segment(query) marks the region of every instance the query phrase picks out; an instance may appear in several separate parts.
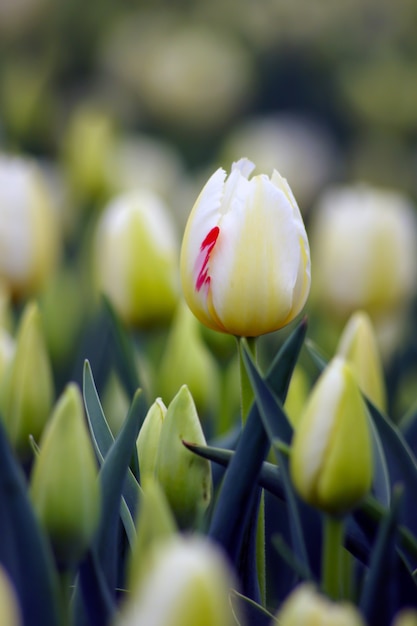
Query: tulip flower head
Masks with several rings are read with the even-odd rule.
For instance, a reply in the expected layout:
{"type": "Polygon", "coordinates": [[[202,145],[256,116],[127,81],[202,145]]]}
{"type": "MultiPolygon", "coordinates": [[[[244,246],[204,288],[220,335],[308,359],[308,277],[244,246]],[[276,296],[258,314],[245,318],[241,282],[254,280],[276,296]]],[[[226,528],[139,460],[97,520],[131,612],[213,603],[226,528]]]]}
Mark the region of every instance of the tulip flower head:
{"type": "Polygon", "coordinates": [[[371,487],[373,470],[371,437],[365,403],[362,398],[353,370],[346,360],[341,357],[335,357],[328,365],[312,390],[294,436],[292,447],[290,470],[295,487],[302,498],[310,504],[328,513],[338,515],[348,512],[352,508],[364,497],[371,487]]]}
{"type": "Polygon", "coordinates": [[[245,158],[233,164],[229,177],[221,167],[211,177],[202,190],[192,210],[186,226],[181,253],[181,278],[185,299],[196,317],[209,328],[239,336],[257,336],[280,329],[292,321],[304,306],[310,289],[310,256],[308,240],[299,208],[285,179],[275,170],[270,178],[263,174],[248,179],[255,166],[245,158]]]}

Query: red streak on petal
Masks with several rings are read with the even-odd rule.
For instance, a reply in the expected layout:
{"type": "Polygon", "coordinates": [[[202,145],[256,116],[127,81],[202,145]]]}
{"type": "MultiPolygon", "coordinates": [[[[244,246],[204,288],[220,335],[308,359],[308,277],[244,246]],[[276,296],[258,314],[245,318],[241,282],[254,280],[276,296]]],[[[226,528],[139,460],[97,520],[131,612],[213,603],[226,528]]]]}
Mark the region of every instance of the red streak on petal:
{"type": "Polygon", "coordinates": [[[210,231],[201,244],[200,251],[205,253],[204,259],[199,273],[197,279],[196,284],[196,288],[198,292],[205,284],[209,285],[211,279],[208,273],[208,264],[211,253],[216,243],[220,230],[218,226],[214,226],[210,231]]]}

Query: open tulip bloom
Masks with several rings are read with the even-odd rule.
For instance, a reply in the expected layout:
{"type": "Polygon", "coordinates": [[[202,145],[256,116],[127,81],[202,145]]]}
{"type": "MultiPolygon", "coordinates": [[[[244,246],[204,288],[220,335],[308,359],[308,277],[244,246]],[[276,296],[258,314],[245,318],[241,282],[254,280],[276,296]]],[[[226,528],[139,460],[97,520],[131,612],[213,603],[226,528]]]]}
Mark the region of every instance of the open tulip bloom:
{"type": "Polygon", "coordinates": [[[286,181],[274,170],[272,176],[260,175],[248,178],[255,166],[245,158],[233,164],[229,177],[221,167],[209,179],[195,203],[186,226],[181,253],[181,275],[184,294],[188,305],[199,320],[210,328],[238,336],[254,337],[280,329],[292,321],[304,306],[310,289],[310,250],[305,229],[299,208],[286,181]]]}

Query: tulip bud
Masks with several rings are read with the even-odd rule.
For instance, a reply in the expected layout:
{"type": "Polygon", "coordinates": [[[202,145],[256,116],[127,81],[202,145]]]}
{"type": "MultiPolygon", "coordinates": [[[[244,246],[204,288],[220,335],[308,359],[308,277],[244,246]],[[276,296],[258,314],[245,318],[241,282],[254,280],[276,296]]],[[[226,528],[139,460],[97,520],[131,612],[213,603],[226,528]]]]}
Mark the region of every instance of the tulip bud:
{"type": "Polygon", "coordinates": [[[140,327],[148,327],[167,322],[174,312],[179,294],[178,277],[177,241],[174,227],[167,208],[160,198],[150,191],[135,190],[116,197],[106,208],[99,221],[96,233],[96,269],[98,286],[109,298],[116,310],[125,322],[140,327]]]}
{"type": "Polygon", "coordinates": [[[11,626],[21,626],[22,622],[22,618],[17,596],[12,583],[5,569],[0,564],[0,624],[11,626]]]}
{"type": "Polygon", "coordinates": [[[20,323],[17,335],[15,351],[4,375],[0,389],[0,408],[11,443],[20,459],[27,462],[31,455],[29,436],[33,436],[35,440],[39,438],[49,417],[53,402],[53,384],[51,367],[44,340],[40,313],[37,304],[32,302],[27,305],[20,323]]]}
{"type": "Polygon", "coordinates": [[[338,355],[345,358],[350,364],[356,376],[357,381],[361,390],[375,405],[379,409],[384,411],[386,407],[386,392],[384,382],[383,371],[377,343],[374,333],[372,323],[369,317],[365,312],[359,311],[352,315],[346,326],[340,339],[337,351],[338,355]]]}
{"type": "Polygon", "coordinates": [[[247,179],[255,166],[245,158],[234,164],[228,177],[223,169],[217,170],[205,185],[192,210],[186,226],[181,253],[181,277],[184,294],[188,305],[199,320],[210,328],[239,336],[257,336],[277,330],[290,323],[304,307],[310,288],[310,257],[307,236],[298,206],[286,181],[275,170],[270,178],[260,175],[247,179]]]}
{"type": "Polygon", "coordinates": [[[4,281],[13,297],[22,297],[40,290],[46,282],[55,266],[58,237],[56,219],[47,186],[39,169],[34,162],[20,158],[0,157],[0,280],[4,281]]]}
{"type": "Polygon", "coordinates": [[[141,427],[137,440],[137,446],[140,474],[141,478],[148,475],[155,475],[156,469],[156,463],[161,432],[164,419],[166,415],[167,409],[161,398],[157,398],[150,408],[141,427]]]}
{"type": "Polygon", "coordinates": [[[365,626],[365,623],[357,609],[353,604],[346,602],[335,603],[329,600],[324,596],[318,593],[311,584],[305,583],[299,585],[289,596],[285,601],[277,615],[277,622],[282,626],[314,626],[318,625],[323,626],[365,626]]]}
{"type": "Polygon", "coordinates": [[[145,580],[141,580],[138,588],[133,590],[124,609],[116,619],[115,626],[133,626],[139,624],[150,626],[223,626],[232,626],[236,624],[229,598],[230,590],[237,587],[234,574],[220,549],[207,539],[196,536],[184,537],[177,535],[171,539],[161,543],[145,580]]]}
{"type": "Polygon", "coordinates": [[[162,427],[159,444],[156,465],[156,475],[164,490],[173,512],[180,527],[185,528],[192,526],[198,522],[210,503],[212,486],[210,462],[192,453],[183,445],[183,441],[189,442],[200,445],[207,445],[199,420],[193,399],[187,386],[183,385],[169,405],[162,427]]]}
{"type": "Polygon", "coordinates": [[[90,544],[98,524],[100,512],[100,491],[97,466],[92,444],[86,424],[81,394],[77,386],[71,382],[65,389],[57,403],[40,443],[39,453],[35,460],[31,478],[30,493],[34,508],[42,524],[49,536],[59,566],[70,567],[80,561],[90,544]]]}
{"type": "Polygon", "coordinates": [[[167,341],[165,350],[158,371],[157,384],[157,392],[169,403],[183,383],[187,385],[195,402],[198,411],[201,416],[213,415],[217,413],[220,383],[217,363],[204,342],[201,335],[199,323],[184,303],[180,303],[173,321],[167,341]]]}
{"type": "Polygon", "coordinates": [[[372,482],[372,447],[366,407],[351,368],[345,360],[337,356],[329,364],[314,387],[309,397],[293,439],[290,469],[294,484],[301,497],[313,506],[332,514],[343,514],[356,505],[369,490],[372,482]]]}
{"type": "Polygon", "coordinates": [[[387,314],[409,303],[416,293],[417,283],[417,223],[414,208],[407,198],[395,191],[387,191],[364,185],[348,186],[325,191],[314,210],[311,225],[311,243],[315,278],[313,292],[318,305],[344,319],[357,310],[362,309],[374,317],[387,314]]]}

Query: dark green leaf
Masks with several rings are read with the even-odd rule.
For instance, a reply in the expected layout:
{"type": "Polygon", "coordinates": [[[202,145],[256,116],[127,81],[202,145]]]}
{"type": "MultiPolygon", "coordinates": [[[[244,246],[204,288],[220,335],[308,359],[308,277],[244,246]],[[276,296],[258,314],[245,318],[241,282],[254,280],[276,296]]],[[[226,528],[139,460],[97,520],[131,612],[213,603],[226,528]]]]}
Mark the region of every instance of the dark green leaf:
{"type": "Polygon", "coordinates": [[[391,509],[385,514],[380,525],[370,560],[368,574],[364,582],[360,603],[360,608],[370,626],[376,626],[391,622],[394,613],[393,598],[391,593],[392,581],[395,577],[394,566],[397,556],[395,543],[397,531],[397,524],[403,488],[396,488],[393,493],[391,509]]]}
{"type": "Polygon", "coordinates": [[[237,625],[242,626],[247,624],[251,626],[271,626],[273,615],[270,613],[259,604],[247,597],[234,590],[232,590],[230,594],[231,603],[233,608],[237,625]]]}
{"type": "Polygon", "coordinates": [[[57,576],[50,547],[39,525],[28,497],[25,479],[10,446],[0,418],[0,562],[8,573],[15,587],[22,613],[24,625],[33,624],[34,615],[39,624],[46,626],[58,626],[60,622],[57,601],[57,576]]]}
{"type": "Polygon", "coordinates": [[[291,445],[292,429],[286,417],[281,404],[260,374],[249,352],[245,350],[243,356],[246,368],[253,388],[263,424],[266,432],[273,447],[279,468],[288,507],[288,513],[291,521],[290,528],[293,549],[296,557],[304,566],[308,574],[308,578],[312,578],[299,512],[297,499],[289,476],[287,459],[285,458],[276,442],[284,441],[287,445],[291,445]]]}
{"type": "MultiPolygon", "coordinates": [[[[114,443],[114,438],[104,414],[96,388],[89,363],[86,361],[84,366],[83,387],[83,392],[87,418],[93,442],[101,466],[105,458],[114,443]]],[[[130,542],[133,542],[135,533],[133,519],[135,518],[138,495],[139,485],[135,477],[129,467],[126,477],[123,489],[123,497],[121,505],[121,514],[123,523],[130,542]]],[[[136,454],[135,448],[133,453],[136,454]]]]}
{"type": "Polygon", "coordinates": [[[417,508],[415,504],[415,495],[417,492],[417,464],[416,459],[398,427],[386,417],[369,401],[367,401],[368,407],[372,418],[379,435],[384,451],[388,467],[391,490],[397,484],[403,484],[404,488],[404,504],[401,511],[400,518],[401,523],[408,527],[414,533],[417,528],[417,508]]]}
{"type": "Polygon", "coordinates": [[[145,408],[140,390],[135,395],[127,417],[115,441],[104,458],[100,473],[100,478],[103,496],[101,517],[99,527],[89,557],[80,569],[79,583],[87,616],[90,612],[89,607],[93,607],[96,614],[97,623],[105,625],[109,622],[115,609],[115,599],[118,577],[120,552],[119,539],[119,523],[122,494],[129,463],[139,430],[140,425],[143,421],[145,408]],[[91,579],[92,567],[95,563],[99,569],[103,578],[96,576],[97,584],[92,586],[91,579]],[[109,597],[113,598],[114,605],[109,606],[109,597]]]}
{"type": "MultiPolygon", "coordinates": [[[[226,470],[221,490],[215,506],[210,526],[209,535],[223,546],[233,563],[237,564],[244,534],[254,500],[261,468],[270,446],[268,437],[261,419],[257,405],[253,403],[232,459],[226,470]]],[[[268,373],[267,380],[281,401],[285,399],[292,373],[297,361],[304,340],[306,329],[305,320],[296,328],[281,348],[268,373]]]]}

